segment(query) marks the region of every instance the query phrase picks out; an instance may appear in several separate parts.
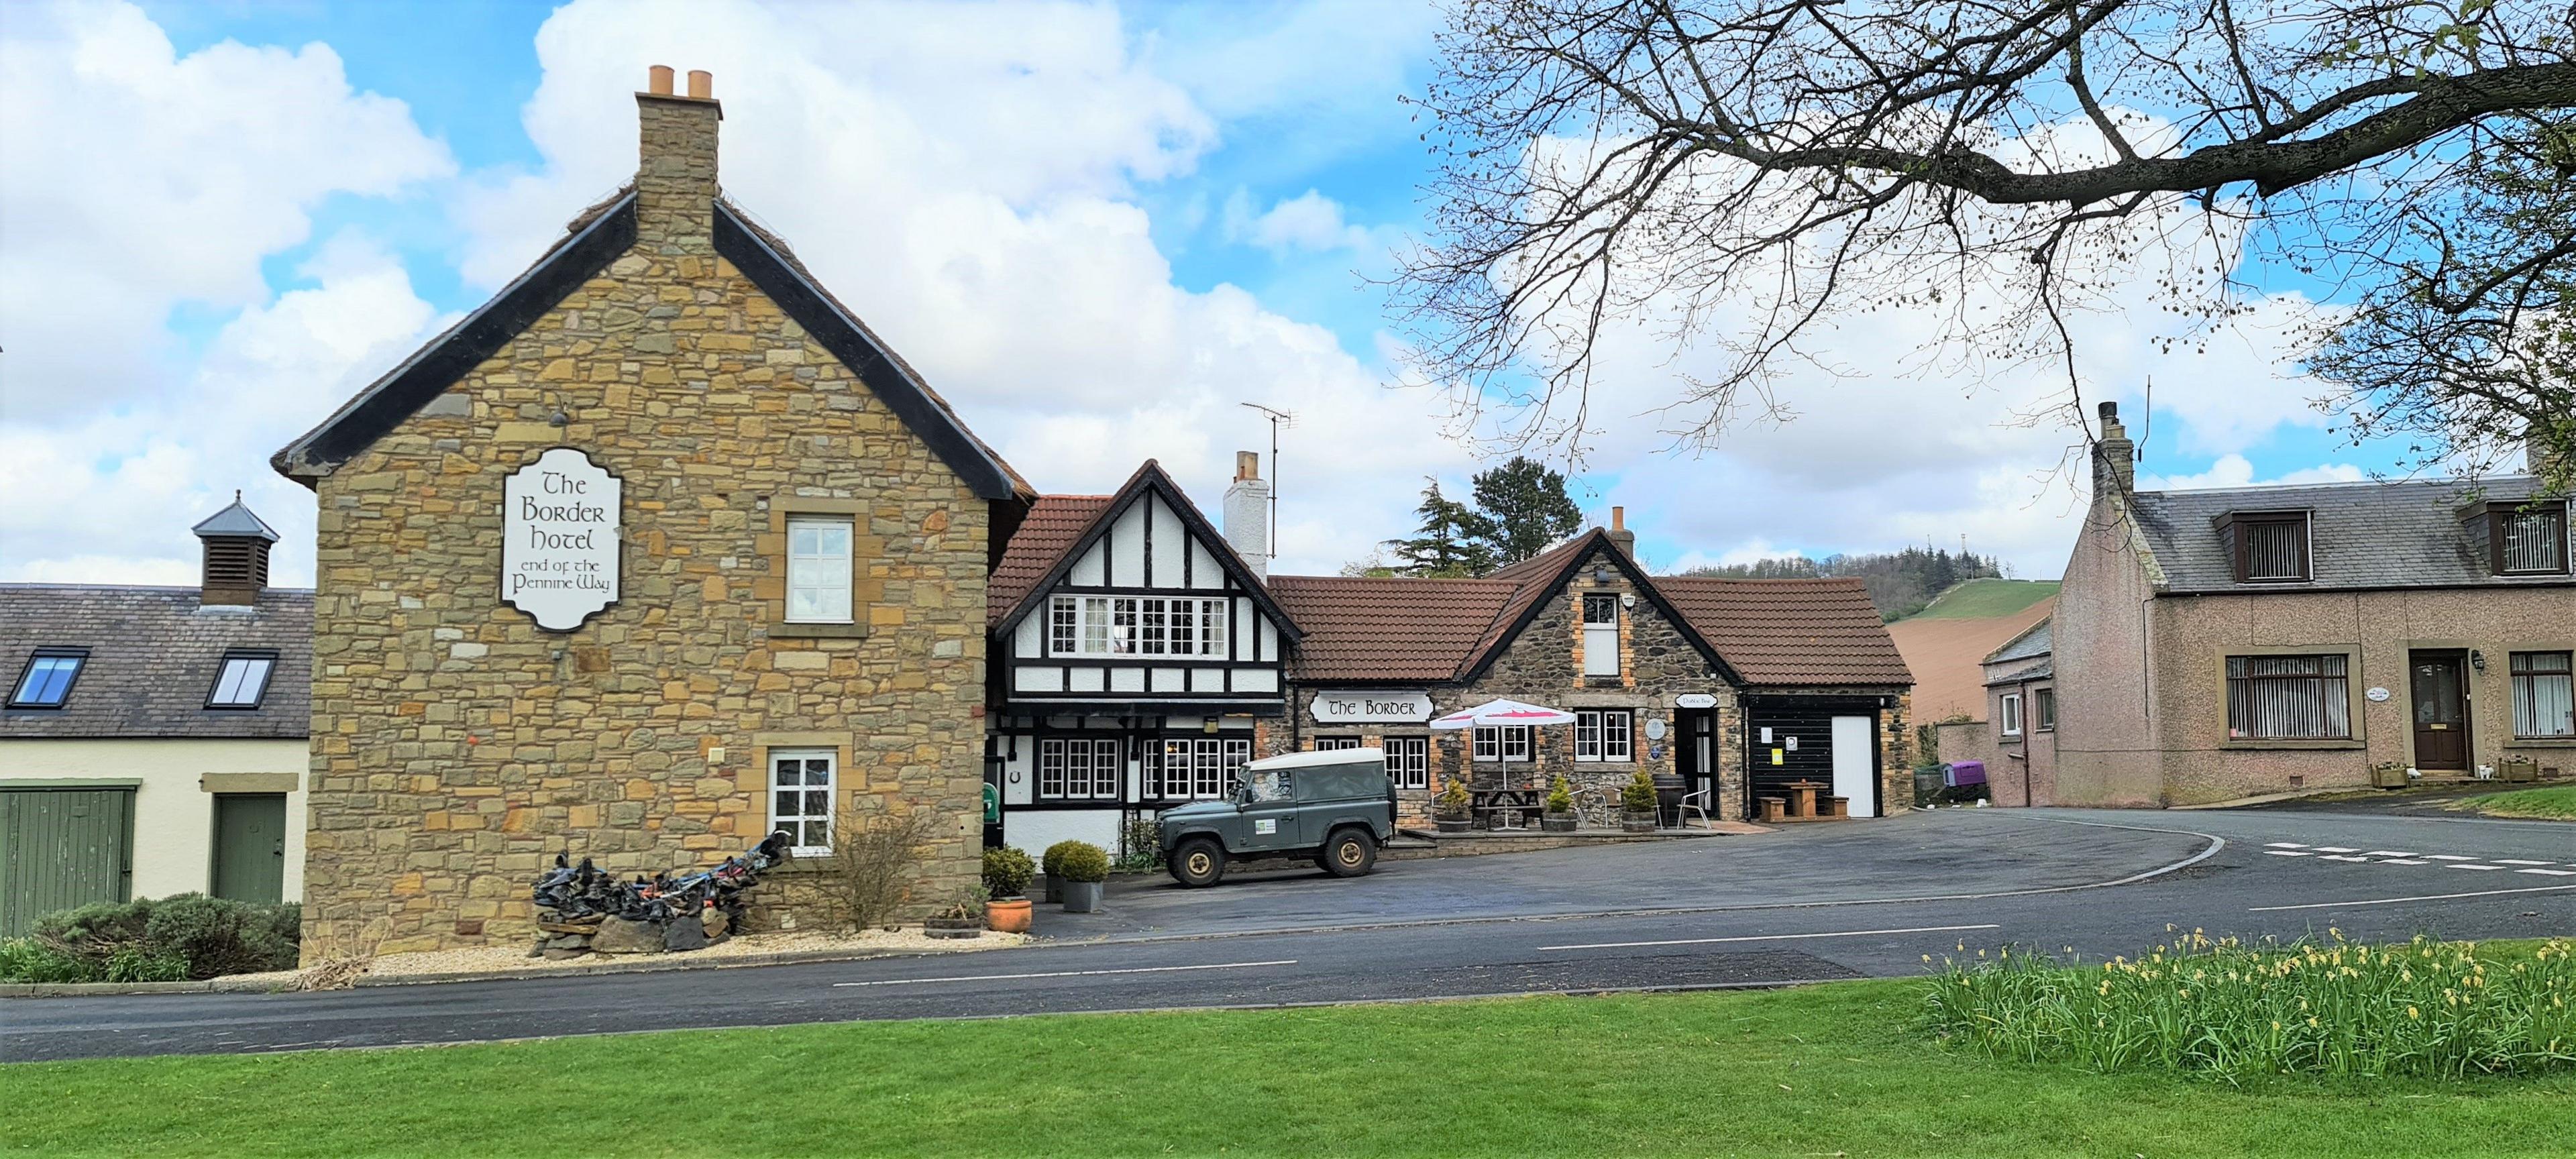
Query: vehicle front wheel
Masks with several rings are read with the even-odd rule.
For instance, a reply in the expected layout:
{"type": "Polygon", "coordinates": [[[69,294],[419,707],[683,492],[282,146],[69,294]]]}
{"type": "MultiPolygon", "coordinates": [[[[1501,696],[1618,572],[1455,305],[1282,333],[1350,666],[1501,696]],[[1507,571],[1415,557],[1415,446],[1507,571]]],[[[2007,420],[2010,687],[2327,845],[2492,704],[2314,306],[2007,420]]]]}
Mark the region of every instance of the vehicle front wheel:
{"type": "Polygon", "coordinates": [[[1193,837],[1181,841],[1172,852],[1169,863],[1170,874],[1182,885],[1194,888],[1210,886],[1221,880],[1226,866],[1226,855],[1220,844],[1211,838],[1193,837]]]}
{"type": "Polygon", "coordinates": [[[1377,852],[1375,841],[1364,831],[1354,828],[1346,828],[1336,832],[1329,838],[1318,859],[1320,865],[1327,872],[1338,877],[1357,877],[1372,871],[1377,852]]]}

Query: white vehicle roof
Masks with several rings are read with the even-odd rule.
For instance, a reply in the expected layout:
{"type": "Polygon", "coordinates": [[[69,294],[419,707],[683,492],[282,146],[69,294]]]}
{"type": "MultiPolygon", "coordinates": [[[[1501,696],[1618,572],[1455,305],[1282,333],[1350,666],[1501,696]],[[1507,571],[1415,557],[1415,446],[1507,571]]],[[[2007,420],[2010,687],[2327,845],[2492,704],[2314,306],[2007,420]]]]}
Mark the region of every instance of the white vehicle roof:
{"type": "Polygon", "coordinates": [[[1384,753],[1380,747],[1323,751],[1308,751],[1280,755],[1250,762],[1244,768],[1249,772],[1383,761],[1384,753]]]}

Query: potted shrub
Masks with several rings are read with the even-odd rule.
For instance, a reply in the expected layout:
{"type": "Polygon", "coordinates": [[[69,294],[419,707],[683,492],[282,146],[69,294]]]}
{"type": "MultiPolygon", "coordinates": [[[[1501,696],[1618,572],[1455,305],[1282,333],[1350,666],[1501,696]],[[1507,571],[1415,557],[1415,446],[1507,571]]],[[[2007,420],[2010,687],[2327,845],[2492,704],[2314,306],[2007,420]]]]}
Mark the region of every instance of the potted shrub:
{"type": "Polygon", "coordinates": [[[1464,778],[1449,778],[1433,802],[1433,813],[1437,831],[1444,833],[1461,833],[1469,831],[1472,825],[1471,800],[1464,778]]]}
{"type": "Polygon", "coordinates": [[[979,937],[984,928],[986,898],[981,884],[955,902],[936,911],[924,920],[925,932],[929,937],[944,939],[963,939],[979,937]]]}
{"type": "Polygon", "coordinates": [[[1025,896],[1025,889],[1037,869],[1026,853],[1014,847],[1003,846],[983,852],[982,885],[993,899],[986,907],[986,917],[990,928],[998,932],[1027,933],[1033,917],[1033,905],[1025,896]]]}
{"type": "Polygon", "coordinates": [[[1049,904],[1060,904],[1063,900],[1062,890],[1061,861],[1063,855],[1073,847],[1085,843],[1074,840],[1065,840],[1053,844],[1044,851],[1040,860],[1040,867],[1045,881],[1043,901],[1049,904]]]}
{"type": "Polygon", "coordinates": [[[1641,767],[1621,790],[1622,814],[1622,829],[1630,833],[1650,833],[1656,829],[1658,817],[1657,805],[1658,801],[1657,787],[1651,775],[1641,767]]]}
{"type": "Polygon", "coordinates": [[[1544,800],[1543,831],[1568,833],[1576,831],[1579,825],[1579,819],[1575,812],[1569,783],[1560,775],[1553,779],[1550,791],[1544,800]]]}
{"type": "Polygon", "coordinates": [[[2375,788],[2404,788],[2408,786],[2408,772],[2403,764],[2391,761],[2373,765],[2371,769],[2371,783],[2375,788]]]}
{"type": "Polygon", "coordinates": [[[1059,859],[1059,868],[1063,877],[1063,908],[1068,913],[1089,913],[1098,911],[1109,866],[1108,855],[1100,847],[1084,842],[1068,842],[1070,846],[1059,859]]]}

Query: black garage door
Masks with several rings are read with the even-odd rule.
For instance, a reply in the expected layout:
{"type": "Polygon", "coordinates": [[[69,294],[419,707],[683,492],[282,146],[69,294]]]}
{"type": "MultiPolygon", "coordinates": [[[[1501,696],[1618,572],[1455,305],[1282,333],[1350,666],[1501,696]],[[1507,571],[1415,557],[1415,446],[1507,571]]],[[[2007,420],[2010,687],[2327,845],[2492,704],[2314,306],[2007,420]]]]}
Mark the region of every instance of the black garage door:
{"type": "MultiPolygon", "coordinates": [[[[1790,797],[1789,783],[1802,780],[1830,786],[1834,783],[1834,717],[1865,716],[1871,719],[1871,801],[1853,800],[1853,812],[1886,813],[1885,802],[1878,801],[1877,730],[1878,699],[1871,697],[1747,697],[1746,702],[1747,818],[1759,815],[1753,798],[1767,796],[1790,797]]],[[[1830,791],[1818,791],[1819,798],[1830,795],[1830,791]]]]}

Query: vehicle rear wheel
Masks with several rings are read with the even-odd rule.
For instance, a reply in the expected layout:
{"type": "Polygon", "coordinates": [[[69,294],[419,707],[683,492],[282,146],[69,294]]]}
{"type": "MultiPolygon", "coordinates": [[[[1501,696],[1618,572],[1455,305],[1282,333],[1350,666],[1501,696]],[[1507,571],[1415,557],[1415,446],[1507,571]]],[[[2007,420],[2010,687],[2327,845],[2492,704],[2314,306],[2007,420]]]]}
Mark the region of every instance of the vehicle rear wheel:
{"type": "Polygon", "coordinates": [[[1319,864],[1327,872],[1338,877],[1354,877],[1364,875],[1372,871],[1377,852],[1376,843],[1368,833],[1356,828],[1344,828],[1333,833],[1318,857],[1319,864]]]}
{"type": "Polygon", "coordinates": [[[1221,880],[1226,866],[1226,855],[1220,844],[1211,838],[1193,837],[1181,841],[1173,851],[1169,864],[1170,873],[1181,885],[1194,888],[1210,886],[1221,880]]]}

